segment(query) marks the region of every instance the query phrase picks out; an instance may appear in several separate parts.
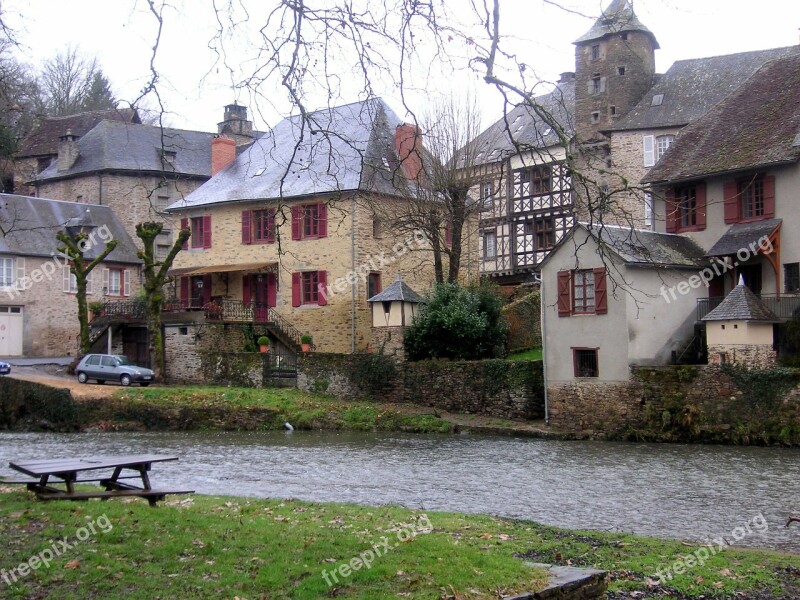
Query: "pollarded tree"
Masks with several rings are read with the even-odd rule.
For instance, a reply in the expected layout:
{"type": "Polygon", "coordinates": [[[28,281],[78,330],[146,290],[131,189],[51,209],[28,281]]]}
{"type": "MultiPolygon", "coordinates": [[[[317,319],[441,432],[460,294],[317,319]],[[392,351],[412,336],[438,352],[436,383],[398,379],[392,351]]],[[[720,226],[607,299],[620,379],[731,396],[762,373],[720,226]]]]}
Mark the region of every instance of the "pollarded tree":
{"type": "Polygon", "coordinates": [[[163,300],[163,287],[166,281],[168,271],[172,265],[175,258],[191,235],[191,231],[187,228],[180,231],[167,256],[160,262],[155,256],[155,240],[163,230],[164,224],[156,222],[145,222],[136,225],[136,235],[142,242],[144,248],[137,253],[143,264],[142,270],[149,335],[149,354],[156,381],[162,380],[165,369],[165,360],[161,327],[161,312],[163,300]]]}

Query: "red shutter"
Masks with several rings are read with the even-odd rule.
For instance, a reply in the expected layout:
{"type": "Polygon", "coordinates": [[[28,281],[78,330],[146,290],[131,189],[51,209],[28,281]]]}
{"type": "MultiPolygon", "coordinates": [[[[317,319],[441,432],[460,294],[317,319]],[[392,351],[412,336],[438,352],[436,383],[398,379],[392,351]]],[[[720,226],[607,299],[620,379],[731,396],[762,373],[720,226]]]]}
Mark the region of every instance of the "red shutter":
{"type": "Polygon", "coordinates": [[[327,271],[318,271],[318,305],[323,306],[327,305],[327,296],[328,292],[327,285],[327,271]]]}
{"type": "Polygon", "coordinates": [[[267,274],[267,301],[268,307],[275,307],[277,304],[277,276],[274,274],[267,274]]]}
{"type": "Polygon", "coordinates": [[[243,304],[249,306],[251,302],[251,276],[246,274],[243,277],[242,286],[243,284],[242,295],[243,304]]]}
{"type": "Polygon", "coordinates": [[[696,202],[696,224],[697,228],[702,230],[706,228],[706,214],[707,210],[706,191],[706,184],[702,182],[696,184],[695,188],[696,202]]]}
{"type": "Polygon", "coordinates": [[[267,243],[274,243],[276,239],[276,218],[275,220],[276,213],[276,209],[268,209],[267,214],[267,243]]]}
{"type": "Polygon", "coordinates": [[[723,189],[724,209],[724,222],[727,224],[737,223],[740,219],[740,211],[738,189],[737,183],[733,180],[728,182],[724,183],[723,189]]]}
{"type": "Polygon", "coordinates": [[[242,244],[251,244],[251,210],[242,210],[242,244]]]}
{"type": "Polygon", "coordinates": [[[764,212],[764,218],[773,218],[775,213],[775,176],[766,176],[763,180],[763,190],[764,212]]]}
{"type": "Polygon", "coordinates": [[[292,306],[297,307],[301,306],[302,302],[302,277],[301,273],[297,272],[292,274],[292,306]]]}
{"type": "Polygon", "coordinates": [[[595,314],[605,314],[608,312],[607,299],[606,272],[606,268],[602,267],[593,269],[594,274],[595,302],[595,314]]]}
{"type": "Polygon", "coordinates": [[[675,189],[671,187],[665,189],[664,195],[665,203],[665,213],[666,233],[677,233],[678,219],[679,217],[677,204],[675,198],[675,189]]]}
{"type": "Polygon", "coordinates": [[[557,301],[559,317],[569,316],[571,313],[571,275],[570,271],[559,271],[558,274],[558,301],[557,301]]]}
{"type": "Polygon", "coordinates": [[[203,248],[210,248],[212,243],[211,216],[203,216],[203,248]]]}
{"type": "Polygon", "coordinates": [[[302,240],[302,222],[304,211],[303,206],[293,206],[291,209],[292,231],[292,240],[302,240]]]}
{"type": "MultiPolygon", "coordinates": [[[[180,223],[181,230],[188,229],[189,227],[189,219],[187,218],[182,218],[180,223]]],[[[182,249],[186,251],[189,247],[189,239],[187,239],[187,241],[183,243],[182,249]]]]}
{"type": "Polygon", "coordinates": [[[188,277],[180,277],[180,299],[182,307],[189,307],[189,289],[190,281],[188,277]]]}
{"type": "Polygon", "coordinates": [[[326,204],[322,203],[318,205],[318,237],[322,238],[327,237],[328,227],[328,221],[327,208],[326,204]]]}
{"type": "Polygon", "coordinates": [[[212,296],[212,278],[211,274],[207,274],[203,276],[203,305],[207,304],[211,302],[212,296]]]}

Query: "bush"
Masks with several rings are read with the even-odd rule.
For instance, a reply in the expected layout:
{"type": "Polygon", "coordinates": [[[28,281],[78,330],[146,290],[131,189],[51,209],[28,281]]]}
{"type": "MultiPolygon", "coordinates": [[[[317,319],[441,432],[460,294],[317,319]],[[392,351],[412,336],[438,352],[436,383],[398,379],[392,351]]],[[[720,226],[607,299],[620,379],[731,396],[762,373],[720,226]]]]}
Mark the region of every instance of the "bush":
{"type": "Polygon", "coordinates": [[[422,360],[432,358],[444,358],[464,360],[501,357],[504,353],[507,324],[501,319],[503,301],[496,287],[488,284],[465,287],[451,283],[437,285],[427,297],[412,325],[407,329],[405,337],[405,350],[409,360],[422,360]]]}

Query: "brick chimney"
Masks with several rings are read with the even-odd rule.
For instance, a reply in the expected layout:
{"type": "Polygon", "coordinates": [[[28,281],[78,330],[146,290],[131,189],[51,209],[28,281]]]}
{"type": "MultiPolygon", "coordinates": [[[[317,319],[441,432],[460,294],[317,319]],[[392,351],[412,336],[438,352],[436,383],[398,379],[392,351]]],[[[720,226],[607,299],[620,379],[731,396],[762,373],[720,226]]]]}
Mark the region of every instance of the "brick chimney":
{"type": "Polygon", "coordinates": [[[225,137],[216,137],[212,139],[211,148],[211,175],[213,176],[224,168],[236,158],[236,141],[225,137]]]}
{"type": "Polygon", "coordinates": [[[401,162],[405,176],[411,180],[418,180],[423,169],[422,154],[423,147],[421,134],[416,126],[412,124],[404,123],[397,126],[395,134],[395,149],[401,162]]]}
{"type": "Polygon", "coordinates": [[[66,133],[59,138],[57,162],[57,170],[61,172],[69,170],[77,160],[79,153],[77,141],[78,137],[72,134],[71,130],[67,129],[66,133]]]}

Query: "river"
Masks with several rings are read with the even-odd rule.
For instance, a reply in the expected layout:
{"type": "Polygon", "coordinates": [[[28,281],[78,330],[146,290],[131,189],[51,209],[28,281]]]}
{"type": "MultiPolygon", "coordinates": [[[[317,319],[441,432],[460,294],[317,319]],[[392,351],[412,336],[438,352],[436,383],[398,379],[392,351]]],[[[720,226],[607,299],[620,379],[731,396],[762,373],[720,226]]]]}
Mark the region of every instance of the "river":
{"type": "Polygon", "coordinates": [[[562,441],[469,435],[419,435],[387,433],[293,432],[211,432],[87,433],[68,434],[0,432],[0,475],[19,477],[7,467],[9,460],[100,455],[153,453],[178,455],[181,461],[153,465],[152,479],[156,487],[195,490],[199,493],[357,503],[368,505],[393,503],[419,509],[493,514],[532,520],[562,527],[628,532],[697,541],[723,536],[733,542],[738,527],[754,524],[738,545],[772,548],[800,553],[800,527],[784,528],[787,514],[800,512],[800,449],[562,441]],[[767,520],[768,529],[756,526],[760,514],[767,520]]]}

